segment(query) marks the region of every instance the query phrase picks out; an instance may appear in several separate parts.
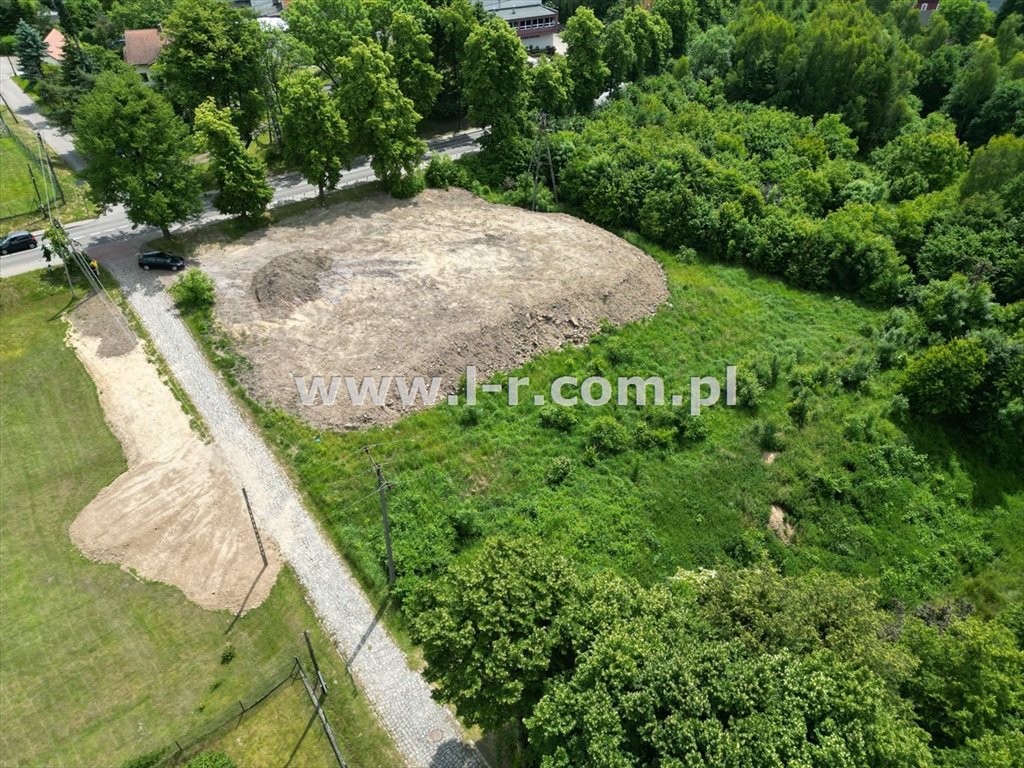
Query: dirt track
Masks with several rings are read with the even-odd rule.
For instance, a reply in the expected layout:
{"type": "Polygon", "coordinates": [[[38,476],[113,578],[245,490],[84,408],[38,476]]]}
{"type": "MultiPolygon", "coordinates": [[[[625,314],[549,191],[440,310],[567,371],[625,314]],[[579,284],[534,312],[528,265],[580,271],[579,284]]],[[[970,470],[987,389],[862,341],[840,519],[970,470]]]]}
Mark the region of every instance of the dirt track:
{"type": "Polygon", "coordinates": [[[521,209],[489,204],[465,192],[428,190],[409,202],[380,197],[312,213],[198,254],[201,267],[215,279],[218,291],[217,315],[254,367],[246,384],[256,397],[299,414],[320,427],[345,428],[391,422],[411,408],[391,399],[382,407],[352,405],[344,396],[333,406],[300,406],[293,376],[441,376],[447,392],[453,391],[467,365],[475,365],[483,376],[515,367],[542,351],[588,340],[604,319],[618,325],[650,315],[668,294],[662,269],[643,252],[607,232],[569,216],[532,213],[521,209]]]}
{"type": "Polygon", "coordinates": [[[100,493],[77,517],[69,529],[72,540],[88,558],[117,563],[143,578],[163,582],[179,588],[187,598],[206,609],[248,610],[260,604],[270,591],[281,564],[273,547],[268,549],[269,566],[264,570],[238,486],[230,476],[218,447],[204,443],[190,427],[188,419],[138,344],[94,296],[74,311],[68,340],[96,383],[105,417],[124,448],[129,469],[100,493]]]}

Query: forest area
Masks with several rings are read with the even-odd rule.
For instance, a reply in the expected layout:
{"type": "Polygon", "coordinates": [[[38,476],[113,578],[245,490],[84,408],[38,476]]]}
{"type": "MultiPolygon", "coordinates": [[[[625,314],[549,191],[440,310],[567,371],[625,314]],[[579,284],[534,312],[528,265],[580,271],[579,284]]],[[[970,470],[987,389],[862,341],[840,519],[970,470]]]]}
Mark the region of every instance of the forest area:
{"type": "MultiPolygon", "coordinates": [[[[512,28],[467,0],[293,0],[283,14],[288,31],[262,29],[249,13],[216,0],[56,0],[68,47],[60,67],[41,62],[43,26],[35,0],[4,0],[0,30],[51,118],[73,129],[92,193],[101,204],[125,203],[133,221],[165,228],[197,216],[204,183],[214,185],[217,209],[259,224],[271,198],[267,169],[297,169],[324,194],[365,154],[388,193],[406,198],[426,187],[462,187],[490,201],[572,215],[606,228],[653,255],[665,270],[671,297],[655,316],[533,360],[517,371],[541,386],[562,374],[684,376],[738,364],[740,407],[694,416],[671,409],[611,404],[594,409],[506,408],[494,396],[471,408],[442,406],[365,433],[320,432],[289,414],[249,401],[256,419],[290,464],[326,528],[373,594],[388,599],[428,663],[425,675],[465,722],[501,735],[509,765],[556,767],[911,766],[1013,768],[1024,764],[1024,9],[1020,0],[1004,1],[997,14],[976,0],[942,0],[925,25],[909,0],[630,0],[558,3],[567,54],[529,57],[512,28]],[[337,482],[364,474],[366,437],[405,447],[388,454],[397,583],[387,587],[383,536],[371,486],[337,482]],[[159,24],[168,38],[149,86],[122,63],[115,44],[123,29],[159,24]],[[454,161],[436,154],[423,166],[426,129],[450,123],[487,127],[480,152],[454,161]],[[767,526],[776,506],[790,528],[767,526]],[[211,156],[205,171],[192,161],[199,151],[211,156]]],[[[195,308],[188,320],[231,382],[245,366],[217,331],[208,308],[195,308]]]]}

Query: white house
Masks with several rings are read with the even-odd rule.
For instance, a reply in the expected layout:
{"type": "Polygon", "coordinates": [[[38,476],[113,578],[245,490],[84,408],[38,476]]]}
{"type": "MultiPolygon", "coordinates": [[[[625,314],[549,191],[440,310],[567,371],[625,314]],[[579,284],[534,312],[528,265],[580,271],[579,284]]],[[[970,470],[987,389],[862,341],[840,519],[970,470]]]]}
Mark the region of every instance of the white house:
{"type": "Polygon", "coordinates": [[[506,21],[515,31],[528,50],[542,50],[556,48],[555,36],[558,31],[558,12],[544,5],[538,0],[481,0],[482,7],[490,13],[506,21]]]}

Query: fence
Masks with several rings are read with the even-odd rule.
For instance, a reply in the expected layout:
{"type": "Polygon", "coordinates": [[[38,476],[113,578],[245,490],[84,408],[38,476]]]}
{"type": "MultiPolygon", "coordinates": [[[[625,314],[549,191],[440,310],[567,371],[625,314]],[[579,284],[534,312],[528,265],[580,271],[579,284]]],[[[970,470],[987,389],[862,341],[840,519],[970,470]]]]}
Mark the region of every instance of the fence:
{"type": "MultiPolygon", "coordinates": [[[[241,725],[247,715],[255,710],[287,686],[301,680],[307,693],[312,694],[309,681],[299,659],[295,657],[285,672],[273,677],[262,685],[255,687],[253,693],[246,697],[248,702],[241,700],[199,728],[178,738],[165,747],[130,761],[124,765],[143,766],[150,768],[172,768],[183,765],[207,746],[211,741],[228,733],[241,725]]],[[[316,708],[315,699],[312,710],[314,718],[319,717],[340,768],[346,768],[329,725],[321,709],[316,708]]]]}
{"type": "Polygon", "coordinates": [[[42,212],[45,206],[64,202],[64,193],[54,171],[48,155],[44,154],[41,162],[38,150],[31,149],[10,125],[4,110],[0,110],[0,187],[0,221],[38,211],[42,212]]]}

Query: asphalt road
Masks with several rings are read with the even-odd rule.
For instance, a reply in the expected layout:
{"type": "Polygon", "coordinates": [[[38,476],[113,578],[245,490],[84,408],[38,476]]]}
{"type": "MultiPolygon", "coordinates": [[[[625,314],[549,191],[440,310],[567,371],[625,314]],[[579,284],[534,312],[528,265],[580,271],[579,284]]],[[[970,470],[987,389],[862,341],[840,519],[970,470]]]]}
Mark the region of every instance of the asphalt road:
{"type": "MultiPolygon", "coordinates": [[[[123,207],[117,205],[95,219],[64,225],[69,233],[82,247],[86,248],[142,234],[156,234],[160,230],[149,227],[135,227],[128,219],[123,207]]],[[[444,135],[427,140],[430,153],[443,153],[453,158],[478,150],[476,140],[484,133],[480,128],[444,135]]],[[[271,207],[294,201],[316,197],[316,187],[304,181],[298,173],[269,178],[275,193],[271,207]]],[[[0,257],[0,277],[8,277],[46,267],[40,248],[0,257]]],[[[343,174],[339,188],[350,186],[374,180],[376,176],[365,158],[359,158],[351,169],[343,174]]],[[[214,210],[207,199],[205,211],[198,220],[178,228],[179,231],[226,217],[214,210]]]]}

